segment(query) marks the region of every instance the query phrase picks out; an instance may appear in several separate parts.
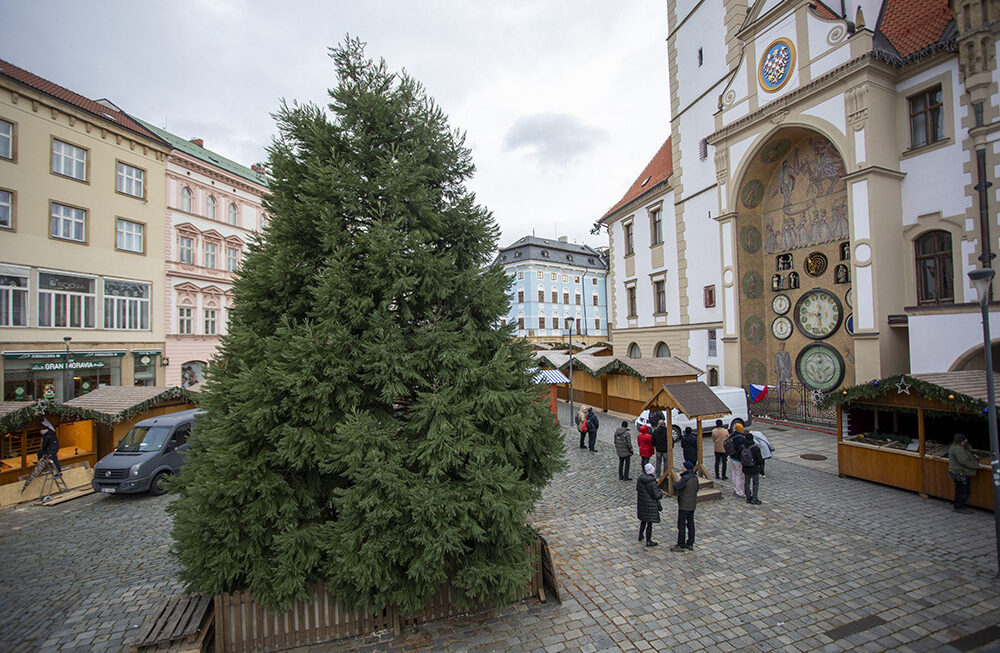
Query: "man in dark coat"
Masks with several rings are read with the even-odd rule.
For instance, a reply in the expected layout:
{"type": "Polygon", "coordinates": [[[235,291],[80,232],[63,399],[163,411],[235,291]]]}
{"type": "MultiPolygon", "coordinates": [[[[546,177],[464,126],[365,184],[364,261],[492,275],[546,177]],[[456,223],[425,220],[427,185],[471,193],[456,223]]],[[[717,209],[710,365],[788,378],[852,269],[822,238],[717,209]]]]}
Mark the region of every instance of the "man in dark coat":
{"type": "Polygon", "coordinates": [[[698,461],[698,440],[697,436],[690,427],[686,427],[681,438],[681,443],[683,451],[683,457],[685,461],[689,461],[696,465],[698,461]]]}
{"type": "Polygon", "coordinates": [[[955,486],[955,492],[953,506],[953,511],[966,513],[972,511],[965,506],[970,495],[970,479],[979,471],[979,463],[970,451],[967,436],[958,432],[954,437],[954,441],[949,450],[949,465],[948,474],[955,486]]]}
{"type": "Polygon", "coordinates": [[[652,441],[655,452],[655,474],[656,478],[660,478],[667,469],[669,464],[667,459],[668,447],[668,443],[667,439],[668,435],[666,425],[664,421],[659,421],[655,426],[652,432],[652,441]]]}
{"type": "Polygon", "coordinates": [[[598,431],[599,421],[593,407],[589,407],[587,414],[587,433],[589,450],[592,452],[596,451],[596,442],[598,431]]]}
{"type": "Polygon", "coordinates": [[[639,538],[640,543],[645,535],[647,548],[659,545],[651,539],[652,525],[659,522],[660,500],[664,494],[657,485],[656,480],[652,475],[655,469],[652,463],[646,463],[643,473],[637,478],[637,516],[640,521],[639,538]]]}
{"type": "Polygon", "coordinates": [[[744,491],[747,503],[757,505],[763,503],[757,499],[759,481],[759,471],[763,461],[759,445],[755,443],[752,433],[746,431],[745,435],[745,444],[740,454],[744,477],[744,491]]]}
{"type": "Polygon", "coordinates": [[[42,428],[40,433],[42,438],[40,447],[37,454],[39,459],[47,455],[52,459],[56,472],[56,476],[61,475],[61,465],[58,458],[58,452],[59,448],[56,431],[47,423],[43,423],[42,428]]]}
{"type": "Polygon", "coordinates": [[[630,464],[630,459],[633,452],[629,431],[629,426],[628,421],[622,421],[621,425],[616,431],[614,435],[614,441],[615,449],[619,459],[619,466],[618,471],[620,480],[632,480],[629,476],[630,464]]]}
{"type": "Polygon", "coordinates": [[[678,516],[677,521],[678,533],[677,544],[669,549],[674,552],[692,550],[695,539],[694,512],[696,507],[699,482],[694,471],[694,464],[689,461],[684,461],[684,471],[678,481],[674,482],[673,486],[678,502],[678,516]]]}

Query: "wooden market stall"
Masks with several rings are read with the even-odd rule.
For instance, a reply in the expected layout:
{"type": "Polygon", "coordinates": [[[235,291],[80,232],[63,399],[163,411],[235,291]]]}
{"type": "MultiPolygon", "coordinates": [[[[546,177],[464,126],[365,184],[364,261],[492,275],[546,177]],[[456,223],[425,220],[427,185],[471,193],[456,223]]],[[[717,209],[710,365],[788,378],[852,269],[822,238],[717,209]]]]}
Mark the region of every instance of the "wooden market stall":
{"type": "MultiPolygon", "coordinates": [[[[837,405],[838,467],[840,475],[858,478],[949,500],[954,499],[954,485],[948,474],[948,452],[956,432],[968,435],[970,445],[980,462],[981,471],[972,478],[969,505],[993,510],[992,481],[989,464],[988,424],[985,412],[987,395],[985,371],[968,370],[941,373],[901,374],[855,386],[827,396],[822,403],[837,405]]],[[[995,385],[1000,388],[1000,376],[994,374],[995,385]]]]}
{"type": "MultiPolygon", "coordinates": [[[[668,432],[672,430],[672,410],[677,410],[697,423],[698,458],[694,471],[701,477],[699,483],[698,502],[721,499],[721,492],[714,487],[714,483],[703,462],[703,421],[719,418],[732,413],[729,408],[704,382],[694,382],[663,384],[644,405],[642,410],[662,410],[666,418],[668,432]]],[[[673,482],[679,477],[673,468],[673,437],[667,437],[668,463],[667,470],[657,482],[662,488],[666,482],[667,493],[673,496],[673,482]]]]}
{"type": "Polygon", "coordinates": [[[535,382],[541,384],[547,384],[549,387],[550,410],[553,415],[558,415],[557,398],[557,388],[564,384],[568,384],[569,379],[559,371],[551,370],[539,370],[535,376],[535,382]]]}

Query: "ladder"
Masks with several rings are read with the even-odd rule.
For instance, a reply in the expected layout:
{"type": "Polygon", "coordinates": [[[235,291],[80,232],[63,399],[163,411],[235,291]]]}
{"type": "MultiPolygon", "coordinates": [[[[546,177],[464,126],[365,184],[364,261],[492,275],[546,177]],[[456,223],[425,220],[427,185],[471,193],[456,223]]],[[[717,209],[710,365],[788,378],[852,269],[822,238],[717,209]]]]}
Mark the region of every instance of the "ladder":
{"type": "Polygon", "coordinates": [[[68,488],[61,474],[56,473],[55,464],[48,453],[39,457],[33,469],[23,485],[21,492],[22,495],[35,478],[42,476],[43,480],[41,494],[41,499],[43,503],[47,503],[51,500],[52,495],[68,491],[68,488]],[[58,490],[58,492],[53,492],[53,490],[58,490]]]}

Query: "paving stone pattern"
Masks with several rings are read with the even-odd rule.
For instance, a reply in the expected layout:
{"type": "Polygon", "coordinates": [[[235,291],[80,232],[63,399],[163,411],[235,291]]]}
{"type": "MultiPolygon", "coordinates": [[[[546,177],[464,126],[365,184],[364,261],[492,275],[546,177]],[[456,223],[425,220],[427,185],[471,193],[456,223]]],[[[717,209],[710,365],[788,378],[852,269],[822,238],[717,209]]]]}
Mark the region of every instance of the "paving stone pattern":
{"type": "MultiPolygon", "coordinates": [[[[796,464],[790,456],[769,461],[759,494],[764,505],[749,506],[723,485],[724,500],[701,505],[696,512],[697,539],[693,553],[670,553],[675,536],[676,501],[664,498],[663,521],[654,528],[659,547],[647,548],[638,543],[634,482],[619,482],[611,435],[621,420],[602,413],[597,452],[579,449],[577,433],[565,429],[568,468],[551,482],[531,519],[549,541],[561,584],[563,604],[533,602],[408,629],[399,638],[386,633],[305,649],[355,651],[466,650],[591,651],[959,651],[949,644],[983,640],[971,636],[1000,622],[1000,596],[991,513],[954,514],[947,502],[852,479],[796,464]]],[[[0,641],[4,650],[80,651],[125,651],[141,622],[166,596],[182,592],[169,551],[169,520],[164,510],[170,497],[110,497],[95,495],[49,508],[32,506],[0,511],[0,641]]],[[[795,429],[774,430],[760,424],[780,453],[803,447],[795,429]]],[[[996,650],[1000,642],[993,639],[972,650],[996,650]]],[[[569,407],[561,405],[563,424],[569,424],[569,407]]],[[[632,460],[632,479],[638,475],[637,455],[632,460]]],[[[713,461],[710,443],[704,459],[713,461]]],[[[810,447],[824,446],[821,436],[810,447]]]]}

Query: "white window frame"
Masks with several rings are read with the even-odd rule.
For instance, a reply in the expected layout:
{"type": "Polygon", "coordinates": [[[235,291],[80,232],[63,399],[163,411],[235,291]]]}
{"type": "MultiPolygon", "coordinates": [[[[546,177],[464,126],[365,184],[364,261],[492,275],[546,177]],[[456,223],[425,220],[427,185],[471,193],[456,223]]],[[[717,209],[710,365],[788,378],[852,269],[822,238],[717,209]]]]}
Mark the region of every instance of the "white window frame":
{"type": "Polygon", "coordinates": [[[150,330],[151,318],[151,284],[147,282],[107,277],[104,280],[103,294],[104,306],[104,329],[109,330],[144,331],[150,330]],[[143,287],[145,296],[130,296],[109,292],[109,284],[117,283],[128,284],[143,287]]]}
{"type": "Polygon", "coordinates": [[[519,280],[523,280],[524,278],[524,272],[522,271],[518,271],[517,275],[517,279],[519,280]]]}
{"type": "Polygon", "coordinates": [[[27,327],[30,308],[30,297],[31,275],[30,269],[10,268],[0,265],[0,327],[27,327]],[[14,324],[14,313],[15,301],[19,296],[22,304],[21,315],[23,322],[14,324]],[[24,286],[7,283],[7,279],[19,278],[24,280],[24,286]]]}
{"type": "Polygon", "coordinates": [[[15,230],[15,202],[16,195],[15,191],[2,188],[0,188],[0,229],[11,230],[15,230]],[[8,199],[4,200],[3,195],[7,195],[8,199]]]}
{"type": "Polygon", "coordinates": [[[544,273],[541,271],[537,271],[536,276],[537,274],[537,280],[543,280],[544,276],[544,273]]]}
{"type": "Polygon", "coordinates": [[[0,118],[0,158],[13,161],[15,157],[15,125],[11,122],[0,118]]]}
{"type": "Polygon", "coordinates": [[[558,276],[556,272],[551,272],[550,275],[550,280],[554,282],[557,281],[558,276]]]}
{"type": "Polygon", "coordinates": [[[217,335],[217,309],[213,308],[204,308],[204,335],[212,336],[217,335]]]}
{"type": "Polygon", "coordinates": [[[216,220],[217,203],[213,195],[209,195],[206,200],[206,215],[209,219],[216,220]]]}
{"type": "Polygon", "coordinates": [[[126,218],[116,217],[116,249],[136,253],[144,253],[145,240],[144,239],[144,224],[125,219],[126,218]]]}
{"type": "Polygon", "coordinates": [[[178,335],[193,335],[193,307],[178,307],[178,335]]]}
{"type": "Polygon", "coordinates": [[[50,226],[49,233],[52,238],[83,243],[87,242],[87,210],[53,201],[50,204],[50,226]],[[57,213],[56,206],[61,210],[57,213]],[[75,237],[79,231],[79,237],[75,237]],[[65,235],[69,232],[73,235],[65,235]]]}
{"type": "Polygon", "coordinates": [[[192,212],[193,200],[193,192],[186,186],[181,189],[181,210],[190,213],[192,212]]]}
{"type": "Polygon", "coordinates": [[[145,198],[144,170],[119,160],[116,164],[116,190],[120,193],[138,198],[145,198]]]}
{"type": "Polygon", "coordinates": [[[228,209],[228,220],[229,224],[234,225],[238,225],[238,209],[236,203],[230,203],[228,209]]]}
{"type": "Polygon", "coordinates": [[[226,247],[226,267],[227,271],[232,272],[238,271],[240,256],[240,252],[239,248],[231,247],[226,247]]]}
{"type": "Polygon", "coordinates": [[[217,262],[218,244],[213,242],[205,242],[203,246],[203,253],[204,267],[212,269],[216,269],[217,262]]]}
{"type": "Polygon", "coordinates": [[[178,239],[178,261],[183,264],[193,264],[194,246],[194,238],[189,236],[180,235],[178,239]],[[185,241],[190,244],[185,248],[185,241]]]}
{"type": "Polygon", "coordinates": [[[52,153],[51,160],[51,171],[58,175],[86,182],[88,177],[88,153],[86,149],[58,139],[53,138],[51,148],[52,153]]]}
{"type": "Polygon", "coordinates": [[[39,270],[38,309],[38,326],[42,328],[66,328],[91,329],[95,328],[96,294],[97,278],[92,276],[57,271],[39,270]],[[41,289],[41,276],[45,274],[67,276],[86,280],[91,283],[91,293],[72,291],[52,289],[41,289]],[[61,302],[64,325],[57,324],[58,318],[57,311],[61,302]],[[80,319],[74,323],[73,318],[74,309],[80,319]],[[46,311],[42,308],[47,305],[48,323],[44,319],[46,311]]]}

